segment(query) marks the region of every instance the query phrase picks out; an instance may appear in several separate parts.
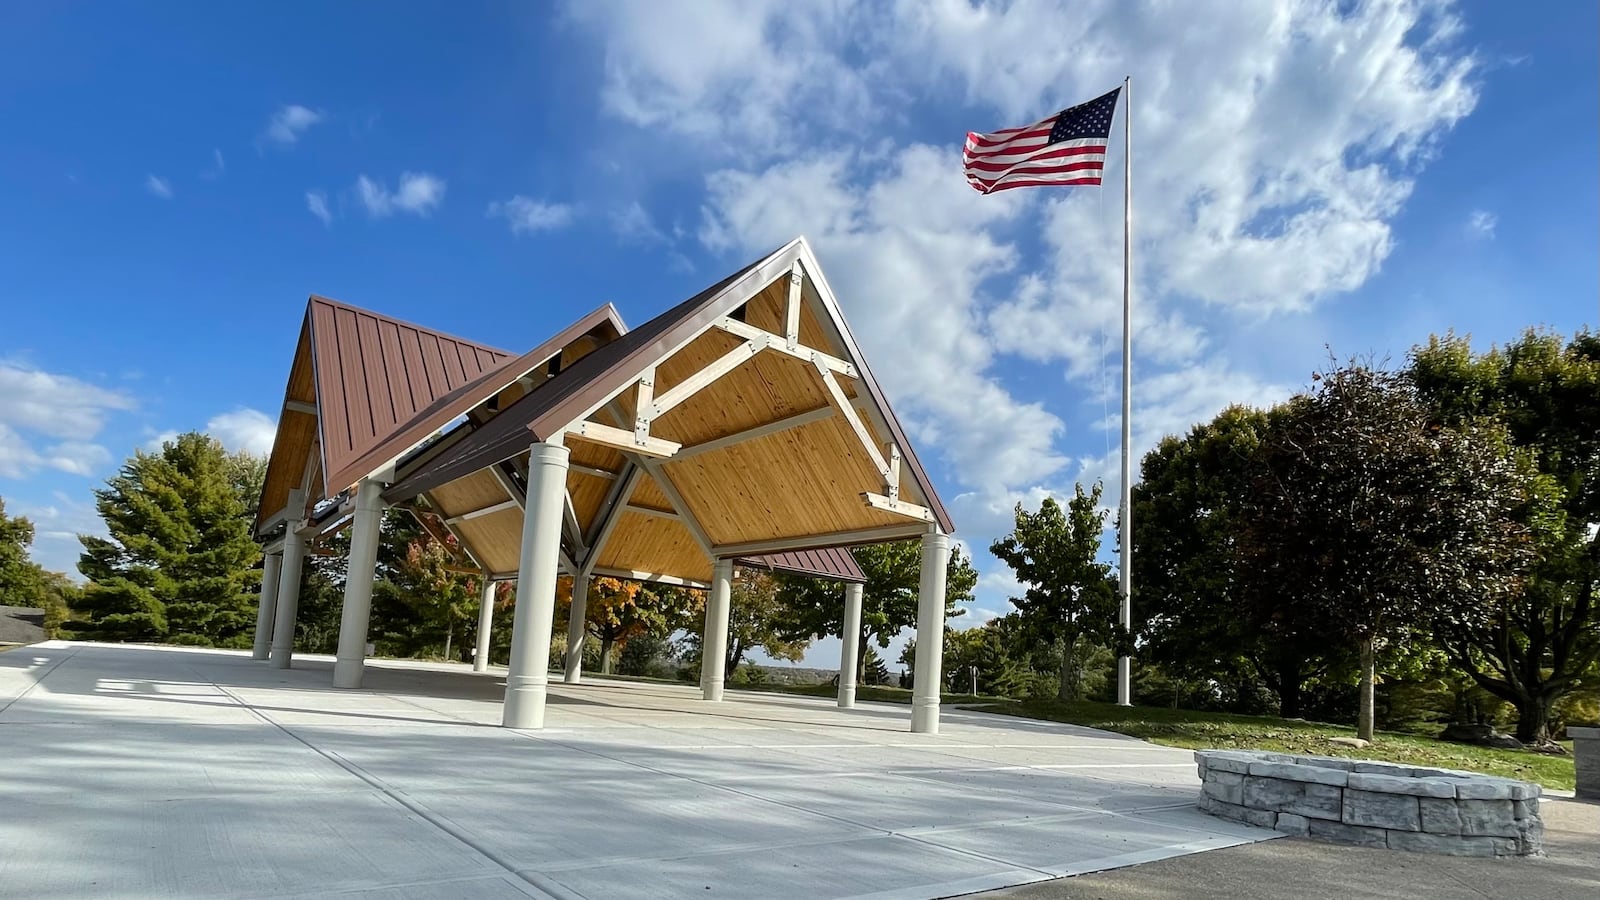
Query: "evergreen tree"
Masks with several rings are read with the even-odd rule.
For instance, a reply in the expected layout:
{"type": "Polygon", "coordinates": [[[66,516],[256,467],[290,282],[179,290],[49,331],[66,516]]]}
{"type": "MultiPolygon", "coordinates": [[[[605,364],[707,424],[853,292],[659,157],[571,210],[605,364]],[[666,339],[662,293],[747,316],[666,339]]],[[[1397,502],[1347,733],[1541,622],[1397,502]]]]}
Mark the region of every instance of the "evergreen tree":
{"type": "Polygon", "coordinates": [[[251,638],[260,574],[252,570],[260,550],[251,538],[245,504],[236,490],[227,453],[213,437],[189,432],[166,444],[157,453],[136,452],[96,495],[96,505],[111,537],[79,536],[84,548],[78,568],[89,581],[79,606],[88,617],[85,635],[107,640],[180,642],[207,645],[240,645],[251,638]]]}

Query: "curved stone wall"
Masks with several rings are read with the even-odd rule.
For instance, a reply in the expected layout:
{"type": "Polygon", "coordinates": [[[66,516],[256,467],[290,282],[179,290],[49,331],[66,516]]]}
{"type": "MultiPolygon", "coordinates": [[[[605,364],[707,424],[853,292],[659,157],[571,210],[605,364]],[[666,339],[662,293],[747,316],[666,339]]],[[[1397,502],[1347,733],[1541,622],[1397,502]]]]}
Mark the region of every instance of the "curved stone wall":
{"type": "Polygon", "coordinates": [[[1199,805],[1204,811],[1224,818],[1320,840],[1420,852],[1467,856],[1542,856],[1542,825],[1539,815],[1539,785],[1472,773],[1339,758],[1225,750],[1201,750],[1194,753],[1203,787],[1199,805]]]}

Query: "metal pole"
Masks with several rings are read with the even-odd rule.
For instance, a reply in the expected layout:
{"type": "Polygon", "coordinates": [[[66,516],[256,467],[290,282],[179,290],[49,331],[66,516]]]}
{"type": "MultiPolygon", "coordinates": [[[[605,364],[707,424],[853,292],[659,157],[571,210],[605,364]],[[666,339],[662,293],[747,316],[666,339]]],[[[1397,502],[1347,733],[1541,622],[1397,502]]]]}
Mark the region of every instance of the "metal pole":
{"type": "MultiPolygon", "coordinates": [[[[1123,93],[1124,102],[1125,150],[1124,278],[1122,367],[1121,468],[1119,589],[1121,602],[1120,622],[1125,630],[1131,627],[1131,400],[1132,373],[1131,368],[1131,235],[1132,221],[1131,186],[1131,80],[1130,76],[1125,78],[1123,93]]],[[[1131,707],[1131,657],[1121,656],[1118,660],[1118,682],[1117,705],[1131,707]]]]}

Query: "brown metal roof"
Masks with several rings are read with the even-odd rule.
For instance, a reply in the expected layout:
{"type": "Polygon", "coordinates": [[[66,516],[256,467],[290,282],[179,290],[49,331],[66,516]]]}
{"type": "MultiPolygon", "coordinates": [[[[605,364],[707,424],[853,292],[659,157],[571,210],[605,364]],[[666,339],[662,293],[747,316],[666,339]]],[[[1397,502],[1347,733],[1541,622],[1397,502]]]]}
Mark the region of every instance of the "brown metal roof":
{"type": "MultiPolygon", "coordinates": [[[[605,341],[611,341],[627,330],[613,305],[607,303],[574,322],[558,333],[520,357],[505,360],[473,380],[439,397],[375,446],[350,461],[336,476],[352,473],[349,477],[355,479],[364,477],[417,444],[461,414],[478,406],[519,378],[543,366],[570,344],[597,329],[606,330],[605,341]]],[[[342,485],[348,483],[337,477],[329,478],[330,485],[342,485]]]]}
{"type": "Polygon", "coordinates": [[[659,356],[667,338],[685,322],[695,320],[709,302],[760,265],[756,262],[593,352],[514,403],[468,437],[455,452],[448,453],[386,490],[385,497],[391,503],[402,501],[523,452],[537,438],[529,433],[541,419],[549,418],[553,409],[566,408],[580,402],[591,403],[605,395],[599,385],[616,381],[612,391],[629,381],[628,377],[617,378],[616,372],[628,370],[630,361],[659,356]]]}
{"type": "MultiPolygon", "coordinates": [[[[337,492],[370,473],[362,463],[420,416],[437,416],[445,399],[458,394],[513,360],[510,353],[313,295],[308,306],[325,482],[329,493],[337,492]]],[[[464,409],[446,416],[446,421],[464,409]]]]}
{"type": "MultiPolygon", "coordinates": [[[[745,267],[588,356],[515,403],[461,443],[458,449],[441,457],[389,489],[384,496],[391,502],[399,502],[524,451],[531,442],[548,438],[629,383],[711,323],[723,317],[786,272],[798,258],[807,257],[807,274],[815,283],[823,280],[819,267],[802,237],[745,267]]],[[[831,316],[866,391],[883,412],[890,431],[902,451],[903,462],[945,533],[952,533],[955,527],[871,372],[839,311],[828,304],[831,316]]]]}
{"type": "Polygon", "coordinates": [[[796,551],[741,558],[735,560],[738,565],[819,577],[844,582],[865,583],[867,578],[848,548],[828,548],[830,549],[796,551]]]}

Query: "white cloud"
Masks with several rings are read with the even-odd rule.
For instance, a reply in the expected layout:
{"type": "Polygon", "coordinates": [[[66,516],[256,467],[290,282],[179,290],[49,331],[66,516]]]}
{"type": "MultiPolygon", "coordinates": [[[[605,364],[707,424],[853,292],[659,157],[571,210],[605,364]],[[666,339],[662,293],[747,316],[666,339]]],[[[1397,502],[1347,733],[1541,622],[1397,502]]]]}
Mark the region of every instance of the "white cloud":
{"type": "Polygon", "coordinates": [[[738,156],[793,144],[820,118],[838,126],[868,122],[871,65],[842,65],[833,48],[854,44],[852,24],[865,19],[847,4],[792,3],[781,0],[699,0],[689,3],[635,3],[624,0],[589,0],[567,4],[568,17],[601,35],[605,45],[605,82],[601,99],[606,109],[623,120],[647,128],[664,127],[711,141],[720,154],[738,156]]]}
{"type": "Polygon", "coordinates": [[[489,204],[486,215],[506,219],[513,234],[530,234],[542,231],[553,231],[569,225],[573,217],[573,208],[568,205],[541,201],[517,194],[508,200],[489,204]]]}
{"type": "Polygon", "coordinates": [[[272,448],[276,432],[276,421],[265,413],[252,408],[242,408],[212,417],[206,424],[205,430],[230,450],[244,450],[258,456],[267,456],[272,448]]]}
{"type": "Polygon", "coordinates": [[[324,114],[301,105],[292,104],[280,107],[272,116],[266,129],[265,136],[272,141],[284,145],[294,145],[306,130],[324,119],[324,114]]]}
{"type": "Polygon", "coordinates": [[[611,216],[611,224],[618,237],[625,241],[640,244],[669,244],[669,238],[655,224],[651,216],[638,201],[634,201],[611,216]]]}
{"type": "Polygon", "coordinates": [[[0,424],[38,432],[47,436],[70,440],[89,440],[100,432],[110,412],[135,409],[136,404],[133,398],[119,391],[80,380],[71,376],[55,374],[17,364],[0,361],[0,424]]]}
{"type": "Polygon", "coordinates": [[[60,443],[49,448],[44,455],[44,461],[47,466],[72,474],[88,477],[93,475],[111,462],[111,453],[104,447],[93,443],[72,441],[60,443]]]}
{"type": "Polygon", "coordinates": [[[169,180],[152,174],[148,174],[145,182],[145,186],[148,192],[157,197],[164,199],[169,199],[174,195],[169,180]]]}
{"type": "Polygon", "coordinates": [[[406,212],[426,217],[442,203],[446,190],[446,181],[428,173],[405,172],[400,176],[398,189],[391,194],[383,182],[370,179],[364,174],[357,179],[356,189],[359,200],[373,218],[387,217],[397,212],[406,212]]]}
{"type": "Polygon", "coordinates": [[[92,441],[102,430],[109,413],[134,409],[134,400],[125,394],[76,379],[0,361],[0,478],[24,478],[42,468],[52,468],[73,474],[91,476],[111,460],[108,450],[92,441]],[[54,444],[40,451],[31,435],[57,439],[54,444]]]}
{"type": "Polygon", "coordinates": [[[82,580],[75,567],[83,548],[78,539],[79,534],[107,535],[106,528],[92,501],[76,500],[64,492],[56,491],[48,503],[37,503],[21,500],[7,512],[27,517],[35,525],[35,538],[30,554],[33,560],[49,570],[63,572],[76,580],[82,580]]]}
{"type": "Polygon", "coordinates": [[[42,457],[18,432],[3,423],[0,423],[0,478],[22,479],[37,469],[44,463],[42,457]]]}
{"type": "Polygon", "coordinates": [[[1468,236],[1475,239],[1490,240],[1494,239],[1497,222],[1497,217],[1494,213],[1484,210],[1474,210],[1469,216],[1466,226],[1466,231],[1468,236]]]}
{"type": "Polygon", "coordinates": [[[305,198],[308,210],[326,226],[331,226],[332,215],[328,206],[326,192],[319,190],[305,192],[305,198]]]}
{"type": "MultiPolygon", "coordinates": [[[[1104,189],[977,196],[959,179],[958,133],[937,147],[896,136],[927,109],[979,131],[1020,124],[1108,90],[1125,71],[1134,73],[1135,449],[1140,451],[1235,402],[1266,403],[1289,394],[1285,372],[1261,370],[1259,357],[1223,358],[1232,329],[1295,316],[1367,284],[1395,249],[1392,224],[1441,138],[1477,104],[1476,57],[1455,44],[1461,27],[1448,0],[1355,4],[1250,0],[1208,7],[1204,17],[1115,0],[997,4],[909,0],[888,4],[773,2],[651,6],[596,1],[570,5],[569,16],[602,39],[605,57],[604,108],[629,127],[674,133],[710,163],[699,238],[706,247],[743,261],[804,232],[811,238],[859,338],[925,458],[942,455],[960,492],[950,503],[961,529],[980,549],[1007,526],[1013,504],[1070,494],[1072,479],[1105,478],[1108,502],[1117,497],[1116,411],[1122,292],[1121,128],[1112,142],[1104,189]],[[1036,369],[1059,366],[1066,382],[1041,391],[1036,369]]],[[[980,552],[979,567],[992,582],[993,560],[980,552]]]]}

